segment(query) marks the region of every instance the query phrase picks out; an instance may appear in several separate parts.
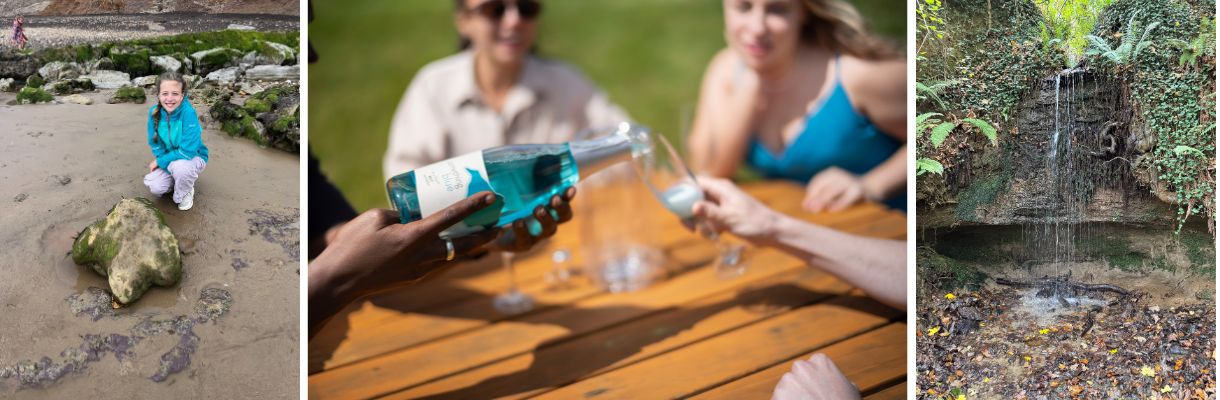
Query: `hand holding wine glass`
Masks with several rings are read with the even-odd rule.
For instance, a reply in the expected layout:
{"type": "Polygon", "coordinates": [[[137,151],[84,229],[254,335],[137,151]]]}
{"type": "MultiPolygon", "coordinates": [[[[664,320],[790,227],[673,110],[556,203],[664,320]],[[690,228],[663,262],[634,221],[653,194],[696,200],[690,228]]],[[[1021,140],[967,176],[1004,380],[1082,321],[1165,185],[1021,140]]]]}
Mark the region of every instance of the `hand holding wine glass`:
{"type": "Polygon", "coordinates": [[[772,236],[778,221],[777,213],[744,192],[728,180],[704,176],[700,178],[699,184],[705,195],[704,199],[694,204],[691,211],[694,217],[701,219],[718,232],[726,231],[751,242],[765,241],[772,236]]]}
{"type": "Polygon", "coordinates": [[[700,217],[693,214],[694,205],[704,199],[703,191],[700,187],[700,183],[691,172],[679,154],[665,137],[643,130],[631,134],[635,141],[651,143],[642,154],[637,154],[634,160],[637,172],[650,190],[665,207],[680,218],[685,225],[695,227],[702,234],[715,243],[720,255],[714,264],[717,274],[723,278],[731,278],[744,274],[746,266],[742,259],[744,246],[740,244],[730,243],[720,237],[719,232],[700,217]]]}

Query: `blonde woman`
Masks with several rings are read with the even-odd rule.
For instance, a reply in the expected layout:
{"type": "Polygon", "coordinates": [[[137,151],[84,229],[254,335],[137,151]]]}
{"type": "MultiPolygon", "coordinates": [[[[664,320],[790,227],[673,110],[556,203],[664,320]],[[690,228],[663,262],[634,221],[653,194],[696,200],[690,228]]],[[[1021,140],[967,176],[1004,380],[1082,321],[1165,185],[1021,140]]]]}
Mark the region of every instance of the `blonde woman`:
{"type": "Polygon", "coordinates": [[[905,210],[905,181],[906,69],[904,57],[865,30],[862,19],[852,6],[839,0],[724,0],[726,47],[715,56],[705,72],[698,107],[689,140],[692,162],[705,174],[730,178],[743,162],[769,178],[793,180],[807,186],[803,207],[812,212],[840,210],[863,200],[884,201],[893,208],[905,210]]]}

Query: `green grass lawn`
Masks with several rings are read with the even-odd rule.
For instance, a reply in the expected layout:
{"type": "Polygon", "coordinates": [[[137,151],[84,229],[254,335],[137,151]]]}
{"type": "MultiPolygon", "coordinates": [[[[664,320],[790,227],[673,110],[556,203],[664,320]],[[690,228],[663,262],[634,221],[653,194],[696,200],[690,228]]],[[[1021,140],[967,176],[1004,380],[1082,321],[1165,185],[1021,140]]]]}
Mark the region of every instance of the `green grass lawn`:
{"type": "MultiPolygon", "coordinates": [[[[310,39],[321,58],[309,67],[309,146],[321,162],[324,171],[358,210],[387,206],[381,164],[393,112],[412,77],[425,64],[455,53],[457,44],[451,1],[314,1],[315,20],[309,24],[310,39]]],[[[546,0],[538,40],[540,54],[574,64],[603,89],[636,120],[673,139],[683,134],[683,116],[689,119],[698,97],[698,86],[706,63],[723,45],[722,2],[709,0],[546,0]]],[[[906,3],[895,0],[856,0],[857,4],[877,30],[904,44],[906,3]]]]}

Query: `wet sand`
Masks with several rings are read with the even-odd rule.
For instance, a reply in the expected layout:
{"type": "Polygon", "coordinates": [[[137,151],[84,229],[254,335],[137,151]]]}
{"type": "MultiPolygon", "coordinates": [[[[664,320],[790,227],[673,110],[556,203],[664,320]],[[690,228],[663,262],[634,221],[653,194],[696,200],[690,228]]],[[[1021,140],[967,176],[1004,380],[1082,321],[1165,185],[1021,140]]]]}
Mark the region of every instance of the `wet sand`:
{"type": "Polygon", "coordinates": [[[298,398],[299,157],[272,149],[262,149],[248,140],[230,138],[205,121],[204,139],[212,158],[197,183],[194,209],[183,212],[167,197],[154,198],[141,183],[151,156],[145,141],[145,114],[149,105],[105,104],[110,92],[85,94],[96,102],[88,106],[70,104],[7,106],[14,94],[0,92],[0,316],[0,398],[211,398],[298,398]],[[75,265],[68,254],[75,234],[101,217],[122,197],[152,198],[181,242],[184,264],[182,281],[172,288],[153,287],[136,303],[120,310],[96,309],[97,321],[86,312],[75,316],[68,298],[87,295],[90,287],[107,288],[105,279],[85,267],[75,265]],[[17,377],[3,378],[3,369],[38,361],[45,357],[60,370],[44,373],[36,387],[25,387],[17,377]],[[205,289],[221,289],[231,295],[231,308],[212,319],[195,317],[208,311],[196,307],[205,289]],[[123,339],[65,370],[62,365],[96,336],[123,339]],[[161,383],[150,379],[159,373],[166,377],[161,383]]]}

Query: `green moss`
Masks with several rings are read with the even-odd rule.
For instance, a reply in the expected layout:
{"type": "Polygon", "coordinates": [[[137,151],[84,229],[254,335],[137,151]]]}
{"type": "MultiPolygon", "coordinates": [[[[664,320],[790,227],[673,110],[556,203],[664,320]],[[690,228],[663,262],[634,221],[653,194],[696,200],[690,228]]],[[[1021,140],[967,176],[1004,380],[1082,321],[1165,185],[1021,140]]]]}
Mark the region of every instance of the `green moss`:
{"type": "Polygon", "coordinates": [[[287,132],[299,126],[299,116],[295,114],[293,115],[285,116],[278,119],[271,125],[271,130],[278,132],[287,132]]]}
{"type": "Polygon", "coordinates": [[[26,85],[32,87],[41,87],[45,85],[45,81],[40,74],[35,73],[26,79],[26,85]]]}
{"type": "Polygon", "coordinates": [[[254,51],[258,54],[265,57],[275,59],[284,59],[286,60],[291,59],[291,55],[284,54],[279,50],[274,47],[268,41],[258,41],[256,44],[256,48],[254,51]]]}
{"type": "Polygon", "coordinates": [[[271,106],[268,102],[261,100],[257,98],[249,98],[245,103],[243,108],[249,113],[257,115],[263,113],[270,111],[271,106]]]}
{"type": "Polygon", "coordinates": [[[125,86],[118,89],[111,101],[120,102],[131,102],[139,104],[143,104],[146,100],[146,94],[144,89],[137,87],[125,86]]]}
{"type": "Polygon", "coordinates": [[[231,136],[238,137],[243,136],[243,132],[241,127],[239,123],[235,121],[224,121],[222,124],[222,130],[231,136]]]}
{"type": "Polygon", "coordinates": [[[241,123],[242,128],[246,137],[251,139],[260,145],[267,145],[265,137],[261,134],[259,132],[255,125],[257,122],[253,116],[247,115],[242,118],[241,123]]]}
{"type": "Polygon", "coordinates": [[[281,96],[295,94],[296,88],[287,86],[274,86],[252,96],[252,99],[257,99],[273,105],[278,102],[281,96]]]}
{"type": "Polygon", "coordinates": [[[106,271],[103,266],[111,261],[118,253],[121,248],[121,243],[102,234],[108,229],[109,219],[104,218],[95,224],[87,227],[78,235],[73,244],[72,255],[75,264],[89,266],[103,276],[107,275],[106,271]]]}
{"type": "Polygon", "coordinates": [[[76,79],[74,80],[59,81],[52,85],[51,91],[56,94],[62,95],[67,94],[78,93],[95,90],[95,85],[89,79],[76,79]]]}
{"type": "Polygon", "coordinates": [[[94,52],[93,46],[87,45],[80,46],[74,46],[75,55],[75,59],[80,62],[87,60],[91,60],[97,58],[94,52]]]}
{"type": "Polygon", "coordinates": [[[992,203],[997,196],[1007,189],[1009,178],[1008,173],[995,173],[995,174],[974,180],[965,190],[959,193],[957,197],[958,201],[956,212],[957,217],[961,220],[966,221],[974,221],[977,217],[975,208],[992,203]]]}
{"type": "Polygon", "coordinates": [[[266,145],[266,139],[258,131],[255,126],[256,120],[251,116],[240,110],[240,117],[233,119],[225,120],[222,124],[222,130],[229,134],[230,136],[247,138],[253,140],[260,145],[266,145]]]}
{"type": "Polygon", "coordinates": [[[47,103],[51,102],[55,99],[51,94],[40,88],[27,86],[22,88],[16,97],[17,104],[28,104],[47,103]]]}
{"type": "MultiPolygon", "coordinates": [[[[1133,248],[1128,240],[1119,237],[1102,234],[1096,235],[1084,235],[1078,236],[1075,244],[1078,251],[1086,257],[1092,259],[1104,260],[1109,267],[1126,272],[1144,272],[1145,260],[1151,259],[1148,255],[1133,248]]],[[[1153,268],[1173,270],[1172,268],[1162,260],[1152,259],[1151,263],[1153,268]],[[1163,264],[1157,265],[1158,260],[1163,264]]]]}
{"type": "Polygon", "coordinates": [[[1108,265],[1112,268],[1127,272],[1138,272],[1142,271],[1144,258],[1143,255],[1132,253],[1113,255],[1106,258],[1108,265]]]}
{"type": "Polygon", "coordinates": [[[1192,265],[1191,271],[1199,275],[1209,277],[1215,277],[1216,272],[1215,265],[1215,245],[1214,238],[1209,234],[1205,232],[1190,230],[1185,230],[1179,234],[1179,241],[1192,265]]]}
{"type": "Polygon", "coordinates": [[[150,60],[151,51],[146,47],[122,46],[118,46],[110,49],[108,56],[113,62],[115,70],[126,72],[133,76],[145,76],[151,74],[152,68],[150,60]]]}
{"type": "Polygon", "coordinates": [[[228,64],[236,57],[240,57],[240,52],[233,51],[232,49],[225,49],[222,51],[217,51],[205,55],[199,59],[199,65],[220,66],[228,64]]]}
{"type": "MultiPolygon", "coordinates": [[[[157,279],[156,283],[160,285],[169,285],[179,280],[181,276],[181,258],[180,254],[175,254],[170,251],[170,249],[164,246],[160,246],[154,255],[153,265],[173,265],[177,264],[176,268],[171,268],[171,272],[177,272],[164,281],[157,279]]],[[[151,266],[144,271],[150,271],[152,270],[151,266]]],[[[146,281],[150,281],[154,279],[149,279],[146,281]]]]}

